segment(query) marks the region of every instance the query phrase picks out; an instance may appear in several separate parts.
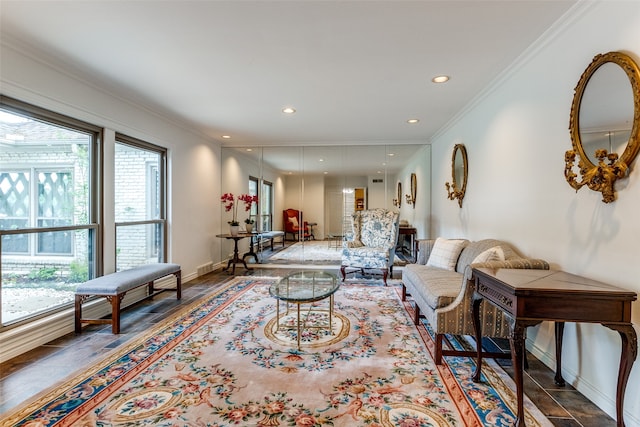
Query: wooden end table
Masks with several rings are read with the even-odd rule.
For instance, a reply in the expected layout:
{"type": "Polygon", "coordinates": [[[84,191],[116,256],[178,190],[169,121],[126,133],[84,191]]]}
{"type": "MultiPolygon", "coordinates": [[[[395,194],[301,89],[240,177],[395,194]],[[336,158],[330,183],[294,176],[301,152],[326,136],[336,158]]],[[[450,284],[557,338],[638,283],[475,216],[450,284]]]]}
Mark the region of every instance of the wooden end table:
{"type": "MultiPolygon", "coordinates": [[[[525,427],[523,399],[523,388],[524,348],[526,328],[547,321],[556,321],[556,382],[562,384],[561,369],[562,329],[563,322],[577,322],[598,323],[620,333],[622,350],[617,382],[616,405],[617,427],[624,427],[623,409],[624,395],[629,375],[638,352],[638,343],[636,333],[631,322],[631,307],[638,295],[634,292],[561,271],[522,269],[503,269],[473,268],[475,284],[473,307],[473,319],[476,332],[476,342],[481,344],[480,302],[484,299],[502,310],[507,316],[511,327],[510,342],[517,396],[517,418],[515,426],[525,427]]],[[[480,381],[482,362],[481,345],[477,345],[477,367],[473,378],[476,383],[480,381]]]]}

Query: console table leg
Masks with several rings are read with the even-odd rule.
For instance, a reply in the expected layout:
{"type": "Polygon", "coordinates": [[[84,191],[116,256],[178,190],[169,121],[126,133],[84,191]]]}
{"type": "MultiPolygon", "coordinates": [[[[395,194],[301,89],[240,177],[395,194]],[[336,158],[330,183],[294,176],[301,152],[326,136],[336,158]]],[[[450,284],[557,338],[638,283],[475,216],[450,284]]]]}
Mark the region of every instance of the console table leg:
{"type": "Polygon", "coordinates": [[[474,292],[472,308],[472,315],[475,334],[477,356],[475,373],[473,375],[473,382],[481,382],[482,356],[482,335],[480,317],[479,307],[482,299],[478,294],[474,292]]]}
{"type": "Polygon", "coordinates": [[[556,371],[554,379],[554,383],[559,386],[563,387],[566,385],[565,381],[562,376],[562,354],[563,338],[563,334],[565,322],[555,322],[555,328],[556,350],[556,371]]]}
{"type": "Polygon", "coordinates": [[[517,405],[517,417],[515,425],[517,427],[525,427],[525,422],[523,396],[523,390],[524,386],[523,379],[524,364],[523,360],[524,344],[524,336],[526,327],[516,322],[512,323],[512,332],[509,337],[511,348],[512,361],[514,372],[514,380],[516,385],[517,405]]]}
{"type": "Polygon", "coordinates": [[[603,324],[604,326],[619,332],[622,343],[622,349],[618,376],[616,396],[616,409],[617,427],[625,427],[623,407],[624,401],[624,396],[628,379],[634,362],[637,357],[638,347],[637,335],[634,328],[631,324],[603,324]]]}

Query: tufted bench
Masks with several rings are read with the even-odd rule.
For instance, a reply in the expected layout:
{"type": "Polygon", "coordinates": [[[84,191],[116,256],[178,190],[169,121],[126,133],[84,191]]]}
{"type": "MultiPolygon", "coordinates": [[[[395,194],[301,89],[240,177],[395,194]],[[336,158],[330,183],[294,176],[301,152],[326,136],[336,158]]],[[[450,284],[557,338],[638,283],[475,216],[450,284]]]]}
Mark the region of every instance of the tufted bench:
{"type": "MultiPolygon", "coordinates": [[[[284,234],[285,235],[284,231],[269,231],[267,232],[262,232],[259,236],[260,240],[269,240],[270,242],[270,247],[272,251],[273,249],[274,243],[274,239],[278,237],[281,237],[281,241],[283,248],[285,244],[284,234]]],[[[262,248],[262,246],[259,247],[262,248]]]]}
{"type": "Polygon", "coordinates": [[[90,280],[78,286],[75,292],[75,333],[81,333],[82,323],[99,324],[112,324],[112,333],[119,334],[120,330],[120,322],[121,302],[127,292],[142,286],[148,286],[147,299],[166,290],[176,291],[177,299],[181,299],[181,265],[170,263],[148,264],[109,274],[90,280]],[[82,302],[93,296],[99,296],[104,297],[111,303],[112,309],[111,319],[82,319],[82,302]],[[154,289],[154,281],[169,275],[174,275],[177,281],[175,289],[154,289]]]}

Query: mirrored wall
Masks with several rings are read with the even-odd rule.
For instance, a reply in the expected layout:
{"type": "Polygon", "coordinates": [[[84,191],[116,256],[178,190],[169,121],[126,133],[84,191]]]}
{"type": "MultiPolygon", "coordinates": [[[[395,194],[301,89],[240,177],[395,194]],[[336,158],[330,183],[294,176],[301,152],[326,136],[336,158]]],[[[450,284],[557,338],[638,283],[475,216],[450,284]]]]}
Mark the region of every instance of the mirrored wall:
{"type": "MultiPolygon", "coordinates": [[[[262,233],[273,231],[274,250],[260,252],[258,247],[254,248],[261,263],[324,263],[324,259],[314,259],[314,252],[323,252],[322,258],[332,258],[331,248],[335,264],[339,264],[341,242],[350,232],[351,213],[360,209],[383,208],[400,211],[407,210],[407,218],[411,221],[413,207],[407,204],[397,207],[393,202],[397,197],[397,183],[406,181],[403,187],[409,191],[411,174],[417,171],[422,180],[430,180],[430,149],[428,145],[407,144],[401,145],[305,146],[259,147],[223,147],[222,152],[222,170],[221,183],[222,193],[230,193],[234,196],[257,193],[259,202],[246,212],[244,203],[240,202],[236,216],[242,231],[247,218],[254,220],[253,230],[262,233]],[[298,233],[287,232],[291,225],[282,212],[292,209],[302,213],[298,233]],[[281,238],[286,238],[286,249],[299,240],[298,251],[282,250],[281,238]],[[280,231],[286,232],[285,236],[278,236],[280,231]]],[[[225,210],[225,206],[221,204],[221,234],[229,232],[228,221],[232,220],[233,212],[225,210]]],[[[241,255],[249,249],[249,238],[239,241],[241,255]]],[[[425,193],[421,199],[426,204],[431,198],[425,193]]],[[[223,247],[222,259],[226,259],[228,248],[223,247]]],[[[431,186],[426,182],[421,186],[424,192],[431,186]]],[[[261,241],[270,247],[271,239],[261,241]]]]}

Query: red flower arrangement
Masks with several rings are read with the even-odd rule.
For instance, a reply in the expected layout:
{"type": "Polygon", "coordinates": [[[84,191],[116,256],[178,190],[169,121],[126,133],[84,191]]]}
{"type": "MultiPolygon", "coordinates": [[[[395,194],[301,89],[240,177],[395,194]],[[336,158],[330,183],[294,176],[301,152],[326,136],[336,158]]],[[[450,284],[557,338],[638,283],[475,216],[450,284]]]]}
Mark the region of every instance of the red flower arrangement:
{"type": "Polygon", "coordinates": [[[243,194],[237,197],[237,201],[232,193],[226,193],[221,196],[221,201],[225,207],[225,211],[232,211],[232,220],[227,223],[236,226],[240,224],[237,220],[237,202],[243,201],[245,205],[245,211],[249,211],[253,203],[257,203],[259,198],[255,195],[243,194]]]}

